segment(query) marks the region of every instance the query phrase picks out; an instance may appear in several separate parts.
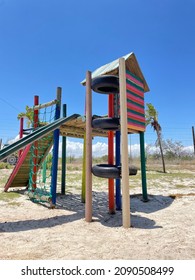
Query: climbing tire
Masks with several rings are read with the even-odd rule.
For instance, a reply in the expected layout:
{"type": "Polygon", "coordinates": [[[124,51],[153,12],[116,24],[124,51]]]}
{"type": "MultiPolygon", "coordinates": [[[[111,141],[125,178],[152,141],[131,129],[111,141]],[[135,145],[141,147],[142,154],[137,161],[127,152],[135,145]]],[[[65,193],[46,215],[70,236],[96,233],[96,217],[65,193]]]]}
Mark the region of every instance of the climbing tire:
{"type": "Polygon", "coordinates": [[[105,178],[114,178],[112,179],[120,178],[120,170],[117,166],[108,164],[98,164],[100,165],[96,165],[92,167],[92,171],[93,175],[94,175],[98,177],[105,178]]]}
{"type": "MultiPolygon", "coordinates": [[[[100,164],[92,167],[92,171],[93,175],[98,176],[96,177],[107,178],[112,178],[114,179],[121,178],[121,166],[119,166],[108,164],[100,164]]],[[[137,168],[135,166],[131,165],[129,167],[129,176],[136,175],[137,173],[137,168]]]]}
{"type": "Polygon", "coordinates": [[[109,117],[107,118],[97,118],[92,120],[92,127],[94,128],[98,128],[106,130],[118,130],[120,126],[119,118],[113,118],[109,117]]]}
{"type": "Polygon", "coordinates": [[[91,87],[93,91],[104,94],[108,94],[112,93],[115,94],[119,93],[119,77],[114,75],[102,75],[104,76],[99,76],[92,79],[91,87]]]}
{"type": "MultiPolygon", "coordinates": [[[[137,167],[133,165],[130,165],[129,168],[129,176],[137,175],[137,167]]],[[[121,173],[121,166],[118,167],[120,171],[120,175],[121,173]]]]}

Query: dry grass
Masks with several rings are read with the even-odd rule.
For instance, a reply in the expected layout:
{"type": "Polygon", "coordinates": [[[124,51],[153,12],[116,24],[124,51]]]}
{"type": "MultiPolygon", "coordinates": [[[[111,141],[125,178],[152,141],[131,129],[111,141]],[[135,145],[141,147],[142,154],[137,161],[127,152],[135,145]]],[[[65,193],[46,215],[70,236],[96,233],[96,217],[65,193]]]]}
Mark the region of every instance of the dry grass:
{"type": "MultiPolygon", "coordinates": [[[[152,187],[161,188],[165,188],[165,186],[173,186],[179,190],[188,188],[189,189],[194,190],[195,174],[195,159],[190,160],[182,160],[166,161],[166,173],[162,173],[162,165],[160,160],[147,160],[147,182],[148,188],[152,187]]],[[[78,159],[71,163],[67,163],[66,188],[66,192],[80,192],[82,184],[82,159],[78,159]]],[[[135,176],[130,176],[130,185],[131,189],[138,187],[142,188],[141,187],[141,180],[140,163],[139,159],[133,159],[130,164],[136,165],[138,169],[138,174],[135,176]]],[[[107,179],[104,179],[93,176],[93,186],[98,189],[107,190],[107,179]]],[[[0,169],[0,190],[2,190],[12,170],[8,169],[0,169]]],[[[61,186],[61,166],[59,166],[58,179],[58,192],[60,192],[61,186]]],[[[97,165],[97,159],[95,163],[97,165]]]]}

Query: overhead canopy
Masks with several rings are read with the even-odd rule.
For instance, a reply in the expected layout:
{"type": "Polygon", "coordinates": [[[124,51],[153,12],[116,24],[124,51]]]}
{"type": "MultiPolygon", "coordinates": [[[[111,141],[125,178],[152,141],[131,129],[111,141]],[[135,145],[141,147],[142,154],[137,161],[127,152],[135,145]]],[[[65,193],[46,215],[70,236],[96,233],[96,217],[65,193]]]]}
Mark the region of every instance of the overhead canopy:
{"type": "MultiPolygon", "coordinates": [[[[84,138],[84,137],[86,130],[86,117],[84,116],[79,116],[75,119],[72,119],[69,121],[65,123],[60,126],[60,133],[63,137],[64,136],[79,138],[84,138]]],[[[92,136],[95,137],[93,136],[107,137],[108,134],[107,131],[106,131],[102,129],[96,129],[92,128],[92,136]]],[[[93,116],[93,118],[100,118],[100,116],[93,116]]]]}
{"type": "MultiPolygon", "coordinates": [[[[132,52],[122,57],[125,59],[126,67],[127,71],[128,70],[142,80],[142,81],[144,85],[144,92],[148,92],[149,90],[149,88],[145,79],[143,75],[137,60],[135,54],[132,52]]],[[[113,61],[98,68],[94,71],[92,73],[92,78],[96,78],[95,77],[108,74],[117,75],[119,74],[119,58],[113,61]]],[[[80,83],[84,85],[85,85],[86,81],[87,80],[84,80],[80,83]]]]}

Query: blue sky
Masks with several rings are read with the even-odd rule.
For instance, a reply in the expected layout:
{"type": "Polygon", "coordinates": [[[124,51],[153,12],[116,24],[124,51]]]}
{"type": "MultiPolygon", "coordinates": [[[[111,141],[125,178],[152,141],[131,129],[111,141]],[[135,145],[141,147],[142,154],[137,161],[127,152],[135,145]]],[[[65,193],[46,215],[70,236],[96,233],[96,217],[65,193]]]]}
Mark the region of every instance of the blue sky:
{"type": "MultiPolygon", "coordinates": [[[[84,114],[85,89],[80,83],[84,78],[87,70],[93,71],[98,67],[130,52],[134,52],[151,91],[145,94],[145,100],[152,103],[159,113],[159,121],[163,130],[163,137],[183,141],[183,145],[192,145],[191,128],[195,123],[194,105],[195,101],[194,87],[195,41],[194,31],[195,27],[195,0],[165,0],[161,1],[151,0],[100,0],[96,1],[86,0],[81,1],[51,0],[0,0],[0,136],[4,142],[15,137],[18,133],[19,125],[17,114],[25,110],[25,105],[33,105],[33,96],[36,94],[40,96],[40,102],[43,103],[54,99],[57,85],[63,88],[63,103],[67,103],[69,116],[74,113],[84,114]]],[[[93,93],[93,114],[107,114],[107,97],[93,93]]],[[[147,127],[146,138],[146,143],[154,143],[156,137],[151,129],[147,127]]]]}

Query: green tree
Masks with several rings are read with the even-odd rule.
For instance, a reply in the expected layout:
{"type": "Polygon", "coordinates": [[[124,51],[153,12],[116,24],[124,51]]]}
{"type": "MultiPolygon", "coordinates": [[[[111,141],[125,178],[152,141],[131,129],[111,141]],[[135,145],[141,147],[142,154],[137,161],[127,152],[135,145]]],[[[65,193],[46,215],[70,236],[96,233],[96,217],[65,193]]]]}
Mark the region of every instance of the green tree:
{"type": "Polygon", "coordinates": [[[166,173],[165,167],[165,163],[163,151],[162,144],[162,129],[158,121],[158,113],[154,106],[150,103],[146,103],[147,108],[145,112],[146,121],[146,125],[150,125],[149,124],[153,127],[154,131],[156,131],[157,135],[157,143],[160,149],[161,157],[162,158],[163,172],[166,173]]]}
{"type": "Polygon", "coordinates": [[[17,118],[19,119],[23,118],[22,117],[27,119],[27,127],[30,128],[28,127],[32,126],[33,122],[33,109],[28,106],[26,106],[26,112],[22,112],[18,114],[17,118]]]}

